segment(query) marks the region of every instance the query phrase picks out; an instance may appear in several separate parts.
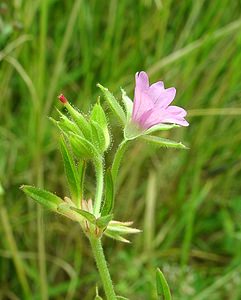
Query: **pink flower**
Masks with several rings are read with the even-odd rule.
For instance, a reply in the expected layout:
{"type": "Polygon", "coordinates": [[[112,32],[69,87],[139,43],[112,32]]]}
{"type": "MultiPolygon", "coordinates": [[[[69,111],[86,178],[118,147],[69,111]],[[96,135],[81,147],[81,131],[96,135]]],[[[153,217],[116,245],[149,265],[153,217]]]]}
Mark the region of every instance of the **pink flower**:
{"type": "Polygon", "coordinates": [[[132,121],[140,127],[140,128],[145,130],[155,125],[163,123],[168,123],[177,124],[183,126],[188,126],[189,124],[184,118],[187,113],[183,108],[176,106],[170,106],[170,103],[175,99],[176,90],[174,87],[166,89],[164,88],[164,84],[161,80],[149,86],[149,81],[148,76],[143,70],[135,75],[136,82],[134,100],[134,104],[132,114],[132,121]]]}

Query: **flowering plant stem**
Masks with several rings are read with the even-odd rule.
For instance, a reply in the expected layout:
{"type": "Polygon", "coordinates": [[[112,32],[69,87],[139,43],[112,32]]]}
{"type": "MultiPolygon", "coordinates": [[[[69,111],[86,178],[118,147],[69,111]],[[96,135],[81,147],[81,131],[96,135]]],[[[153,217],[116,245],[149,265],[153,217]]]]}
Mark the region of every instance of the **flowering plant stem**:
{"type": "Polygon", "coordinates": [[[114,158],[111,170],[113,183],[115,185],[116,180],[118,172],[123,155],[126,149],[128,140],[126,139],[124,139],[119,145],[114,158]]]}
{"type": "Polygon", "coordinates": [[[109,271],[108,269],[106,260],[104,254],[101,242],[101,239],[96,237],[89,237],[90,242],[95,260],[103,285],[107,300],[115,300],[116,298],[115,292],[113,286],[109,271]]]}
{"type": "Polygon", "coordinates": [[[101,204],[103,191],[104,181],[104,172],[103,163],[102,159],[99,159],[99,160],[95,162],[96,178],[96,193],[94,207],[94,215],[98,217],[100,213],[101,204]]]}

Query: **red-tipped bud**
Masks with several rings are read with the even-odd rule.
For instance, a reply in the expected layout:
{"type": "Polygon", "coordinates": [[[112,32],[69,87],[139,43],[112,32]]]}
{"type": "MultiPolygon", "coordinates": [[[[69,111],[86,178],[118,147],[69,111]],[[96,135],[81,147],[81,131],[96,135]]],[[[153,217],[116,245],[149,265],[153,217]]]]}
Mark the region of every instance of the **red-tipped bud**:
{"type": "Polygon", "coordinates": [[[64,104],[66,104],[68,101],[63,94],[60,94],[58,97],[59,100],[64,104]]]}

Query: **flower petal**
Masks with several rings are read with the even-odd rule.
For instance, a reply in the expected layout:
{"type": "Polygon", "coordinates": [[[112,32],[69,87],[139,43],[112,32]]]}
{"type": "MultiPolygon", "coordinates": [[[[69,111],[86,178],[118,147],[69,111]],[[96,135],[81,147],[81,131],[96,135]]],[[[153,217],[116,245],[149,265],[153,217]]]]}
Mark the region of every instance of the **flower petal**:
{"type": "Polygon", "coordinates": [[[162,109],[156,110],[156,108],[153,108],[151,112],[147,118],[145,119],[145,123],[141,126],[144,126],[144,128],[149,128],[157,124],[163,123],[167,123],[176,124],[184,126],[188,126],[189,124],[184,118],[184,111],[181,107],[179,112],[179,110],[176,110],[176,107],[175,107],[170,110],[174,110],[172,112],[168,112],[167,109],[162,109]]]}
{"type": "Polygon", "coordinates": [[[176,90],[173,86],[172,88],[164,89],[160,94],[158,98],[155,102],[156,105],[160,108],[167,108],[170,103],[174,100],[176,94],[176,90]]]}
{"type": "Polygon", "coordinates": [[[137,87],[135,89],[134,105],[133,107],[132,120],[138,123],[143,114],[147,111],[148,111],[154,107],[154,102],[153,104],[152,100],[147,93],[141,90],[137,87]]]}
{"type": "Polygon", "coordinates": [[[164,88],[164,83],[162,81],[158,81],[160,82],[157,82],[153,84],[149,87],[149,91],[148,92],[154,103],[155,103],[159,100],[158,99],[165,89],[164,88]]]}
{"type": "Polygon", "coordinates": [[[186,110],[183,109],[183,108],[176,106],[168,106],[166,109],[167,112],[173,115],[175,115],[179,117],[185,117],[187,114],[186,110]]]}
{"type": "Polygon", "coordinates": [[[146,73],[143,71],[139,72],[137,72],[135,76],[136,84],[136,88],[138,88],[142,90],[145,90],[149,88],[149,79],[147,73],[146,73]]]}

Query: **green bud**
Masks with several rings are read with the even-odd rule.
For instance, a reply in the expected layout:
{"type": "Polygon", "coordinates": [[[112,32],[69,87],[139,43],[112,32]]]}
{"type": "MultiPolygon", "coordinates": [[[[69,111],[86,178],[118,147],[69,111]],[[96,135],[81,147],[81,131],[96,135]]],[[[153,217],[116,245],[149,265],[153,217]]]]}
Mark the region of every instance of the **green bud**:
{"type": "Polygon", "coordinates": [[[76,123],[80,130],[83,134],[86,139],[90,139],[91,137],[91,127],[90,125],[83,115],[75,109],[68,103],[66,103],[65,106],[69,112],[75,123],[76,123]]]}
{"type": "Polygon", "coordinates": [[[75,134],[70,134],[69,139],[71,145],[74,153],[77,158],[80,159],[89,159],[94,158],[99,159],[99,155],[97,150],[93,144],[83,137],[79,136],[75,134]]]}

